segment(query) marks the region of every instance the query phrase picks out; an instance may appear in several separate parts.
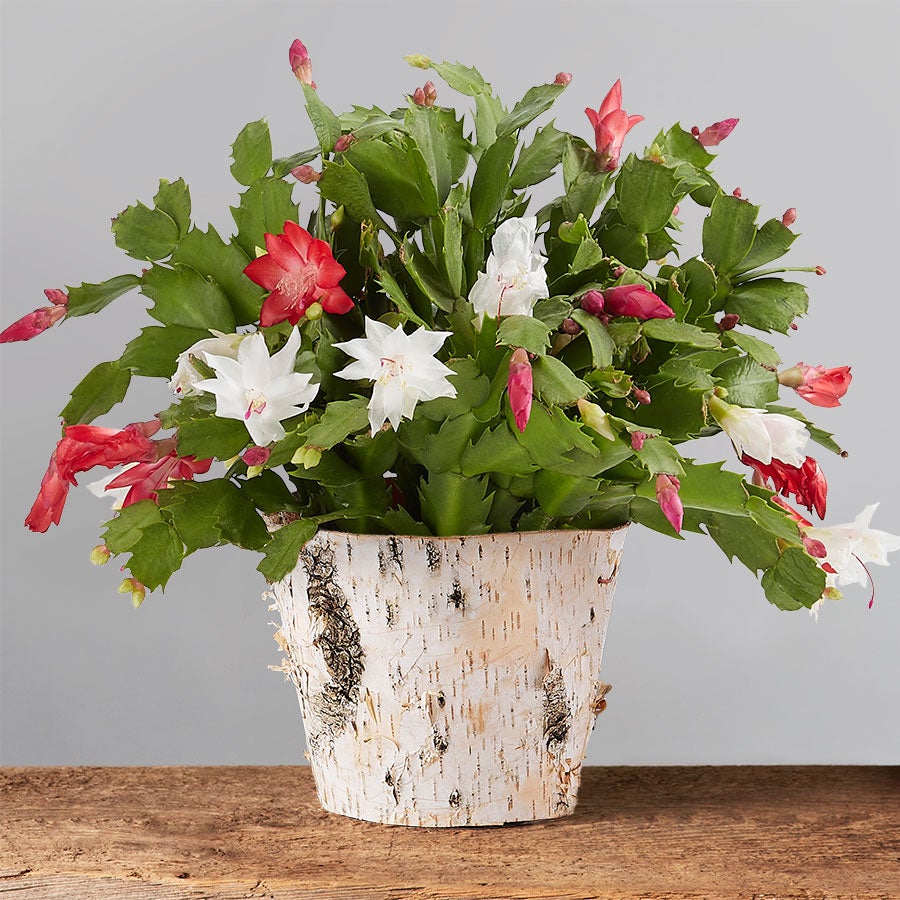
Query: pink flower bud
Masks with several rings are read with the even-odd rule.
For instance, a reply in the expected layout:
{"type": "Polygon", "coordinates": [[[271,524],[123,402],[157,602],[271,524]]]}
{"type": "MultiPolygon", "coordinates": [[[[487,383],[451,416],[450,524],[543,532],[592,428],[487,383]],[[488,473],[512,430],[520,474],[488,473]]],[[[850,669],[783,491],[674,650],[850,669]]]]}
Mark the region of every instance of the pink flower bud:
{"type": "Polygon", "coordinates": [[[604,297],[601,292],[594,290],[590,290],[581,297],[581,308],[593,315],[599,317],[605,313],[604,297]]]}
{"type": "Polygon", "coordinates": [[[742,192],[740,187],[737,187],[733,190],[732,195],[737,198],[742,199],[742,192]]]}
{"type": "Polygon", "coordinates": [[[254,467],[263,466],[267,461],[272,453],[269,448],[258,446],[253,446],[246,449],[241,455],[242,461],[249,467],[254,467]]]}
{"type": "Polygon", "coordinates": [[[811,366],[801,363],[778,374],[778,380],[783,385],[795,389],[798,395],[814,405],[822,407],[836,407],[840,405],[840,400],[846,393],[852,380],[850,366],[827,368],[820,366],[811,366]]]}
{"type": "Polygon", "coordinates": [[[53,304],[59,306],[67,306],[70,297],[63,291],[59,289],[45,289],[44,292],[48,300],[53,304]]]}
{"type": "Polygon", "coordinates": [[[678,493],[680,486],[680,481],[676,477],[664,474],[659,474],[656,480],[656,494],[661,510],[676,532],[680,533],[683,522],[683,505],[678,493]]]}
{"type": "Polygon", "coordinates": [[[314,88],[316,87],[315,83],[312,79],[312,66],[310,58],[304,44],[298,39],[293,41],[289,50],[289,59],[292,70],[299,81],[314,88]]]}
{"type": "Polygon", "coordinates": [[[658,318],[673,318],[675,314],[674,310],[665,303],[656,295],[642,285],[619,285],[603,291],[604,310],[606,314],[616,316],[629,316],[644,320],[658,318]]]}
{"type": "Polygon", "coordinates": [[[414,92],[412,96],[413,101],[417,106],[426,106],[424,89],[421,87],[417,87],[414,92]]]}
{"type": "Polygon", "coordinates": [[[614,268],[612,273],[615,278],[620,278],[626,273],[627,269],[624,265],[619,265],[614,268]]]}
{"type": "Polygon", "coordinates": [[[649,392],[643,389],[635,387],[632,390],[636,400],[643,405],[649,405],[651,402],[651,396],[649,392]]]}
{"type": "Polygon", "coordinates": [[[291,173],[300,183],[308,184],[317,182],[322,179],[322,174],[309,165],[301,165],[291,169],[291,173]]]}
{"type": "Polygon", "coordinates": [[[577,335],[581,333],[582,328],[573,318],[566,318],[561,325],[562,332],[569,335],[577,335]]]}
{"type": "Polygon", "coordinates": [[[427,81],[423,87],[425,106],[427,107],[431,107],[435,104],[437,97],[436,87],[432,81],[427,81]]]}
{"type": "Polygon", "coordinates": [[[790,227],[795,223],[797,216],[797,212],[796,208],[789,208],[784,213],[781,220],[782,224],[786,227],[790,227]]]}
{"type": "Polygon", "coordinates": [[[530,417],[533,395],[533,377],[531,364],[526,351],[521,348],[517,348],[510,357],[508,380],[508,391],[510,404],[518,430],[523,434],[530,417]]]}
{"type": "Polygon", "coordinates": [[[557,85],[566,86],[572,82],[573,76],[571,73],[565,72],[561,72],[556,75],[553,83],[557,85]]]}
{"type": "Polygon", "coordinates": [[[739,122],[738,118],[730,118],[715,123],[705,129],[701,132],[699,128],[695,126],[691,129],[691,133],[699,142],[703,146],[707,147],[712,146],[716,146],[729,136],[739,122]]]}
{"type": "Polygon", "coordinates": [[[817,265],[814,270],[816,275],[823,276],[826,274],[826,270],[822,265],[817,265]]]}
{"type": "Polygon", "coordinates": [[[347,150],[356,139],[352,133],[343,135],[337,139],[334,147],[334,151],[339,153],[347,150]]]}
{"type": "Polygon", "coordinates": [[[680,205],[676,205],[673,210],[672,216],[677,216],[679,213],[680,209],[680,205]]]}
{"type": "Polygon", "coordinates": [[[646,440],[649,436],[641,431],[636,431],[631,434],[631,445],[633,450],[638,451],[642,449],[646,440]]]}
{"type": "MultiPolygon", "coordinates": [[[[54,305],[37,309],[18,320],[0,332],[0,343],[24,341],[30,340],[55,324],[66,315],[67,308],[64,303],[53,300],[54,305]]],[[[59,292],[64,297],[69,301],[66,295],[59,292]]]]}
{"type": "Polygon", "coordinates": [[[738,324],[740,317],[738,314],[731,313],[725,314],[717,324],[717,326],[722,332],[734,329],[734,327],[738,324]]]}
{"type": "Polygon", "coordinates": [[[795,322],[791,322],[789,328],[790,326],[790,329],[795,331],[798,330],[798,326],[795,322]]]}

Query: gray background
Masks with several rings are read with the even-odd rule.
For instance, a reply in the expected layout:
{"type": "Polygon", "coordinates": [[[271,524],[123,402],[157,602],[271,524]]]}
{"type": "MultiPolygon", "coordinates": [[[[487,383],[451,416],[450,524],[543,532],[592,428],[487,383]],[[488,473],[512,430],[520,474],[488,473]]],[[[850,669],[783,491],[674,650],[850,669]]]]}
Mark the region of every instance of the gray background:
{"type": "MultiPolygon", "coordinates": [[[[900,533],[896,409],[898,305],[891,269],[896,260],[898,191],[898,7],[893,4],[593,4],[89,3],[26,3],[2,7],[2,321],[6,324],[42,302],[41,289],[106,278],[139,267],[114,248],[107,221],[136,198],[150,200],[160,176],[189,181],[197,221],[230,229],[229,145],[244,122],[266,116],[279,155],[314,143],[286,57],[290,41],[299,35],[310,48],[321,95],[336,109],[357,102],[391,107],[427,77],[401,60],[414,51],[478,65],[508,101],[562,69],[575,72],[574,83],[555,108],[560,126],[591,135],[582,108],[598,104],[615,77],[622,76],[626,110],[646,116],[625,145],[640,152],[660,127],[742,117],[715,167],[724,186],[737,186],[769,216],[798,207],[796,265],[822,263],[830,274],[811,281],[814,313],[783,348],[786,363],[854,364],[854,383],[842,410],[805,410],[839,435],[852,455],[845,461],[820,452],[831,482],[829,520],[848,521],[867,503],[884,500],[875,526],[900,533]]],[[[97,361],[115,357],[145,319],[140,296],[118,300],[102,318],[77,319],[29,344],[2,347],[2,762],[8,764],[296,763],[302,760],[303,737],[293,689],[266,665],[279,662],[254,554],[210,550],[191,559],[164,595],[153,595],[137,613],[115,590],[121,575],[87,563],[107,506],[85,491],[72,492],[61,526],[40,537],[21,528],[44,471],[69,389],[97,361]]],[[[871,612],[860,588],[826,607],[817,625],[806,613],[783,613],[770,606],[748,572],[729,563],[711,541],[692,535],[684,544],[635,528],[629,538],[605,656],[604,677],[616,686],[590,746],[591,763],[900,763],[899,569],[875,569],[879,595],[871,612]]],[[[127,404],[102,421],[118,425],[147,416],[168,404],[162,380],[137,383],[127,404]]],[[[732,457],[724,436],[697,452],[703,459],[732,457]]],[[[687,254],[696,251],[697,231],[685,235],[687,254]]]]}

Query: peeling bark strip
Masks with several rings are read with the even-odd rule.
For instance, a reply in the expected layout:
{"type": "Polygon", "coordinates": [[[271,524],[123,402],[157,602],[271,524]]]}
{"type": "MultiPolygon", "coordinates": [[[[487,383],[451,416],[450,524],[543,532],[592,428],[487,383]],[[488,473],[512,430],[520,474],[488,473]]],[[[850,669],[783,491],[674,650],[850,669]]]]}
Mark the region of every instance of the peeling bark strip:
{"type": "Polygon", "coordinates": [[[321,630],[313,640],[313,644],[320,652],[331,681],[325,684],[319,696],[314,699],[320,719],[329,725],[331,732],[341,729],[353,718],[359,695],[361,677],[364,670],[364,659],[359,630],[353,619],[347,599],[335,580],[334,553],[330,545],[324,544],[317,547],[306,546],[300,553],[300,563],[306,573],[309,615],[317,620],[321,630]]]}
{"type": "Polygon", "coordinates": [[[574,809],[586,744],[606,689],[599,677],[602,650],[625,528],[608,531],[559,531],[444,538],[399,537],[319,532],[302,551],[297,569],[270,591],[282,620],[280,644],[287,658],[283,666],[297,686],[319,798],[326,810],[381,823],[434,826],[487,825],[565,816],[574,809]]]}

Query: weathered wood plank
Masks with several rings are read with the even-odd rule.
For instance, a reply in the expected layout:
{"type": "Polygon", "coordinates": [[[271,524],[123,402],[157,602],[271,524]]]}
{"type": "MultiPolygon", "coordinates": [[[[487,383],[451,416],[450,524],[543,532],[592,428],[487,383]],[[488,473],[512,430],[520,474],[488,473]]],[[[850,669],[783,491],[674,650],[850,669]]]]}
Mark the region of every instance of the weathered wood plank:
{"type": "Polygon", "coordinates": [[[589,898],[747,898],[776,900],[896,900],[900,895],[900,767],[792,767],[586,768],[580,802],[574,816],[546,823],[481,829],[410,829],[381,826],[329,815],[318,807],[309,771],[305,767],[0,769],[0,895],[15,900],[70,898],[177,900],[260,898],[291,900],[582,900],[589,898]]]}

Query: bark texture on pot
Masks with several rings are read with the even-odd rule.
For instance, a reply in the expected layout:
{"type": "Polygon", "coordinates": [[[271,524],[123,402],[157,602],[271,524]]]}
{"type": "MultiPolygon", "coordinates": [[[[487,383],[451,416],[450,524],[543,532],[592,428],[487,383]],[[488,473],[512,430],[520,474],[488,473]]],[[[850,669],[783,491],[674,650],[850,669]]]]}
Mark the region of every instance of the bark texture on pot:
{"type": "Polygon", "coordinates": [[[318,795],[325,810],[357,818],[392,824],[432,826],[490,825],[563,816],[573,811],[587,742],[607,687],[599,680],[601,655],[626,527],[610,531],[553,531],[446,538],[400,537],[320,532],[302,551],[295,571],[271,589],[282,623],[276,638],[285,656],[281,666],[297,688],[318,795]]]}

